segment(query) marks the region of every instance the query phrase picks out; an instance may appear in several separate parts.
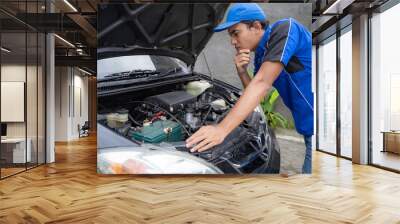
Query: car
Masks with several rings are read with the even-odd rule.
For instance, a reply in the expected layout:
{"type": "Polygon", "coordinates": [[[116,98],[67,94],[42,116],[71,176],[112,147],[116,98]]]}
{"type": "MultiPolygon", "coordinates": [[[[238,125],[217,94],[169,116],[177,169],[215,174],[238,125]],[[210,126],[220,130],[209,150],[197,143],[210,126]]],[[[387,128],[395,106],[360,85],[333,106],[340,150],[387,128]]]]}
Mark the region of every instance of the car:
{"type": "Polygon", "coordinates": [[[261,107],[257,107],[241,124],[228,135],[222,143],[203,152],[192,153],[185,145],[185,140],[204,125],[214,125],[221,121],[234,105],[242,93],[240,89],[214,78],[194,71],[194,66],[198,57],[213,34],[213,29],[221,20],[229,4],[210,3],[198,4],[128,4],[99,4],[97,65],[98,127],[98,172],[104,174],[122,173],[149,174],[236,174],[259,173],[279,173],[280,153],[274,132],[268,125],[261,107]]]}

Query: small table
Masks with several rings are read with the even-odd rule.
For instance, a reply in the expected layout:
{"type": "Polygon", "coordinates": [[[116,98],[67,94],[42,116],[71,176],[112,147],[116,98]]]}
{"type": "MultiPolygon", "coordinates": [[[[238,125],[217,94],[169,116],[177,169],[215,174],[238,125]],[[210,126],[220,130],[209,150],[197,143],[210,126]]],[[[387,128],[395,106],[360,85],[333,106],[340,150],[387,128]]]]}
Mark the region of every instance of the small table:
{"type": "Polygon", "coordinates": [[[385,131],[380,133],[383,133],[383,151],[381,152],[390,152],[398,154],[400,154],[400,131],[385,131]]]}
{"type": "Polygon", "coordinates": [[[2,150],[1,154],[3,158],[5,158],[7,162],[14,163],[20,163],[31,162],[31,140],[30,138],[24,139],[26,138],[7,138],[5,139],[1,139],[2,150]],[[7,154],[12,154],[12,161],[11,159],[11,155],[10,156],[10,158],[6,159],[8,158],[3,157],[4,154],[7,154]],[[11,149],[7,146],[13,146],[11,149]],[[25,145],[27,145],[26,150],[25,152],[25,145]],[[25,139],[26,141],[28,144],[25,143],[25,139]]]}

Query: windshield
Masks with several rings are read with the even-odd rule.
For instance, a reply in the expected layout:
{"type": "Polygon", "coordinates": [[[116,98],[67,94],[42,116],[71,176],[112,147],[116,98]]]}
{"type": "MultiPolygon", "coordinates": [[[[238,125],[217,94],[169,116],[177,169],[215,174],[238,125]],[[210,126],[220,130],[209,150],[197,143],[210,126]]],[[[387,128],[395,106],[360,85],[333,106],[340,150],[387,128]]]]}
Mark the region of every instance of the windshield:
{"type": "Polygon", "coordinates": [[[190,70],[186,65],[186,64],[178,59],[166,56],[148,55],[133,55],[131,56],[124,56],[108,58],[97,61],[98,80],[104,79],[116,74],[129,72],[136,71],[151,71],[158,72],[162,74],[166,74],[172,71],[180,71],[187,74],[190,70]]]}

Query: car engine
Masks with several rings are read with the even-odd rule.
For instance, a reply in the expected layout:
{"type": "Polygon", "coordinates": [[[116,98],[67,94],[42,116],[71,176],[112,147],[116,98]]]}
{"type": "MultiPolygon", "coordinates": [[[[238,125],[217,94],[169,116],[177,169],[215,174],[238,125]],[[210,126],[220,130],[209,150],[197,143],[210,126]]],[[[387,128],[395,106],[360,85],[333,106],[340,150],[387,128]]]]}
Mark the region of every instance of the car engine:
{"type": "MultiPolygon", "coordinates": [[[[166,146],[174,146],[176,150],[190,153],[190,150],[185,147],[184,141],[200,128],[202,125],[211,125],[219,123],[227,114],[233,106],[238,97],[229,91],[210,87],[194,93],[190,91],[180,90],[175,90],[159,94],[148,96],[141,100],[136,99],[124,102],[124,108],[113,109],[104,113],[98,114],[98,122],[102,123],[112,129],[116,132],[140,144],[143,143],[164,144],[166,146]]],[[[262,167],[270,158],[270,151],[267,147],[271,147],[271,143],[266,144],[266,141],[271,141],[271,139],[266,139],[265,121],[261,118],[261,113],[252,113],[244,122],[225,138],[223,143],[203,152],[196,152],[192,154],[214,164],[226,173],[250,173],[265,172],[266,167],[262,167]]]]}

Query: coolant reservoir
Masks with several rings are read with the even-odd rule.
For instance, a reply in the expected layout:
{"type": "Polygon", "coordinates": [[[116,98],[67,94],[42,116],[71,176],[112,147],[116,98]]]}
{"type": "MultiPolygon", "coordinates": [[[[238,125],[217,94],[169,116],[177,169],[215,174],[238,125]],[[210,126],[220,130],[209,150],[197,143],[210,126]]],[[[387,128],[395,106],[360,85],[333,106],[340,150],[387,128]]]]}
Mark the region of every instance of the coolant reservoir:
{"type": "Polygon", "coordinates": [[[128,121],[128,115],[129,111],[126,109],[121,109],[117,111],[117,120],[122,123],[124,123],[128,121]]]}
{"type": "Polygon", "coordinates": [[[188,93],[192,95],[197,96],[204,92],[207,88],[211,87],[211,84],[208,82],[204,80],[199,80],[201,81],[193,81],[188,83],[185,88],[188,93]]]}
{"type": "Polygon", "coordinates": [[[212,102],[211,101],[211,105],[215,108],[213,109],[222,110],[226,110],[227,108],[225,100],[221,99],[218,99],[212,102]]]}
{"type": "Polygon", "coordinates": [[[112,128],[120,128],[124,126],[124,125],[128,120],[128,113],[129,111],[125,109],[121,109],[116,112],[118,113],[110,113],[106,115],[107,121],[108,126],[112,128]]]}
{"type": "Polygon", "coordinates": [[[116,128],[117,126],[116,122],[118,115],[117,113],[110,113],[106,115],[107,121],[107,125],[112,128],[116,128]]]}

